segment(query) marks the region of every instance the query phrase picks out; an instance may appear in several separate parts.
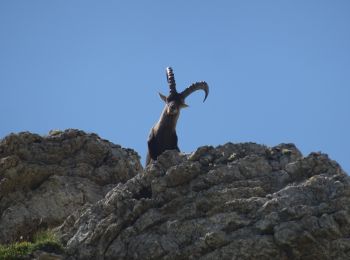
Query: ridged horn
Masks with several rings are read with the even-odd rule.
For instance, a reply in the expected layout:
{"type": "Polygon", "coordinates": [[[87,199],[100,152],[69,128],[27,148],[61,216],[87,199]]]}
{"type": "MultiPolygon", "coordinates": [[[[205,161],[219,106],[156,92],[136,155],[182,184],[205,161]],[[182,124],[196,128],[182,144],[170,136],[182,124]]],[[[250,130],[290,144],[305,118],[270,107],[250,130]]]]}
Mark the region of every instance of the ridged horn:
{"type": "Polygon", "coordinates": [[[166,75],[168,84],[170,89],[170,93],[177,93],[175,80],[173,71],[171,67],[167,67],[166,70],[166,75]]]}
{"type": "Polygon", "coordinates": [[[207,83],[203,81],[199,82],[194,83],[183,91],[181,94],[184,99],[194,92],[198,90],[203,90],[205,93],[205,97],[203,101],[203,103],[206,99],[209,93],[209,87],[207,83]]]}

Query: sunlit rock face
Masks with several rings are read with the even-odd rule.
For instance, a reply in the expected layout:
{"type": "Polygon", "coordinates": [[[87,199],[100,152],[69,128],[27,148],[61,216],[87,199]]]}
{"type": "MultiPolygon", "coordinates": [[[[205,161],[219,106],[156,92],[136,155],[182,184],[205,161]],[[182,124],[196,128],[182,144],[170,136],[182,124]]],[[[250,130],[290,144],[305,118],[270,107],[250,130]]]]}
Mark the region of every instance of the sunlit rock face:
{"type": "Polygon", "coordinates": [[[71,129],[64,131],[52,131],[45,137],[27,132],[9,135],[0,141],[0,243],[5,243],[23,240],[30,240],[31,236],[41,229],[51,228],[61,224],[68,216],[81,207],[94,203],[103,198],[109,190],[113,188],[116,184],[125,182],[135,176],[142,168],[139,157],[134,151],[120,147],[100,138],[95,134],[89,134],[78,130],[71,129]]]}
{"type": "Polygon", "coordinates": [[[210,146],[201,147],[191,154],[180,154],[175,151],[166,151],[158,159],[126,182],[120,182],[107,193],[105,197],[92,205],[81,208],[70,215],[56,231],[66,248],[66,259],[350,259],[350,186],[349,177],[345,174],[337,163],[329,159],[326,154],[314,153],[304,157],[293,144],[282,144],[272,148],[252,143],[235,144],[229,143],[215,148],[210,146]]]}

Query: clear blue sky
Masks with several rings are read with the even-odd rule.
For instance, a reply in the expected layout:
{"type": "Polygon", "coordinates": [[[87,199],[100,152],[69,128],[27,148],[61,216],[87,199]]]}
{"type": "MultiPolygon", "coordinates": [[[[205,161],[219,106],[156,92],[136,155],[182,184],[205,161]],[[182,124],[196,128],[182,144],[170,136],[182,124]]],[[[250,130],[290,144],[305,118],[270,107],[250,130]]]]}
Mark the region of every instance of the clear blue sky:
{"type": "Polygon", "coordinates": [[[293,142],[306,155],[313,151],[322,151],[341,164],[346,171],[350,174],[350,121],[350,1],[259,1],[85,1],[32,1],[2,0],[0,4],[0,77],[1,103],[0,139],[12,132],[29,131],[45,135],[51,129],[77,128],[89,132],[95,132],[103,138],[136,150],[145,159],[147,138],[150,128],[158,119],[164,105],[156,92],[168,93],[164,67],[172,65],[179,91],[195,81],[204,80],[210,84],[210,93],[206,102],[202,103],[204,95],[200,91],[186,100],[190,108],[183,110],[177,128],[180,150],[190,152],[203,145],[217,145],[229,142],[255,142],[272,146],[285,142],[293,142]]]}

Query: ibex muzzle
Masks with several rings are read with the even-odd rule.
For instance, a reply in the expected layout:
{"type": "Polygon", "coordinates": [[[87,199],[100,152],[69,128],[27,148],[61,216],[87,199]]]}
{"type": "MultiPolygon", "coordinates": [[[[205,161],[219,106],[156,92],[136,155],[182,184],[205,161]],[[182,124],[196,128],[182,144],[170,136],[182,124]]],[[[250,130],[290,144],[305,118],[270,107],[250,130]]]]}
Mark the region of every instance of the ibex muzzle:
{"type": "Polygon", "coordinates": [[[203,90],[205,93],[204,103],[209,93],[209,88],[207,83],[203,81],[194,83],[188,87],[180,93],[177,92],[175,80],[172,68],[168,67],[166,70],[166,74],[168,83],[170,90],[169,94],[170,95],[166,96],[160,93],[159,94],[161,98],[165,103],[165,107],[162,113],[158,122],[154,126],[151,130],[148,141],[148,152],[146,162],[147,166],[152,160],[156,160],[158,156],[166,150],[175,150],[180,151],[178,147],[178,140],[176,132],[176,126],[179,115],[182,108],[188,107],[185,102],[185,100],[189,95],[198,90],[203,90]]]}

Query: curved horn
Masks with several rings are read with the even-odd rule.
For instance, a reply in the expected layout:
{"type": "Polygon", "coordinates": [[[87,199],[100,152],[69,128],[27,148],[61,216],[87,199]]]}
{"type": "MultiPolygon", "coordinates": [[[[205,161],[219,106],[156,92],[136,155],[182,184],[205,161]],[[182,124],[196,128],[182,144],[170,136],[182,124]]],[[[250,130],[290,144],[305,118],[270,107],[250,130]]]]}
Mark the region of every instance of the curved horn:
{"type": "Polygon", "coordinates": [[[173,71],[171,67],[167,67],[166,70],[167,81],[170,89],[170,93],[177,93],[176,89],[176,85],[174,76],[173,71]]]}
{"type": "Polygon", "coordinates": [[[198,90],[203,90],[205,93],[205,97],[203,101],[203,103],[206,99],[209,93],[209,87],[207,83],[203,81],[199,82],[197,82],[193,84],[184,90],[181,94],[184,99],[188,96],[194,92],[198,90]]]}

